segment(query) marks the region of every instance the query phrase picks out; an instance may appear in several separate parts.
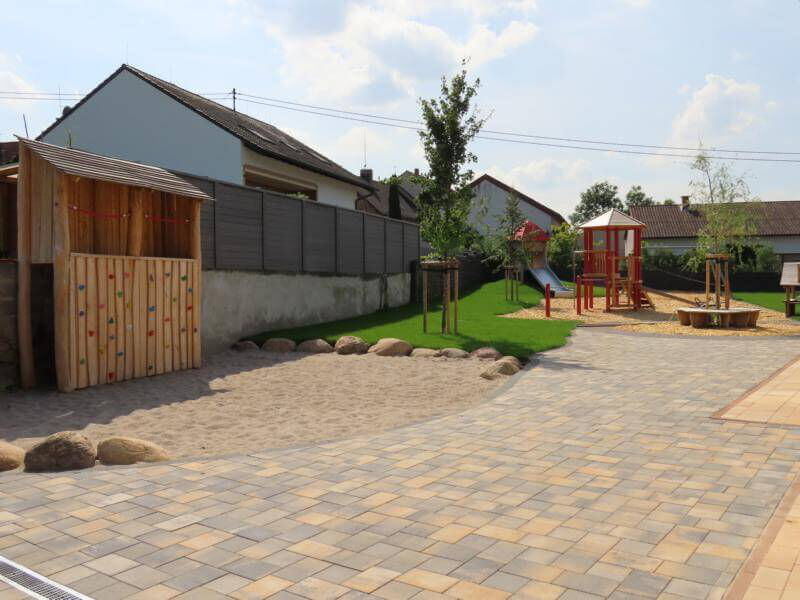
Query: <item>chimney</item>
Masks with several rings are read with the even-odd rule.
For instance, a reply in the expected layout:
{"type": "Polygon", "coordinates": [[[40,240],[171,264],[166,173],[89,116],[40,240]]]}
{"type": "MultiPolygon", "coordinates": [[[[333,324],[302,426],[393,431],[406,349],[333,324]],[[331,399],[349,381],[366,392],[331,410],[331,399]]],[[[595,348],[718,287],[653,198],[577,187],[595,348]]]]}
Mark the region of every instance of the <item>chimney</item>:
{"type": "Polygon", "coordinates": [[[414,170],[414,174],[415,176],[419,176],[420,172],[419,174],[419,168],[415,168],[414,170]]]}
{"type": "Polygon", "coordinates": [[[360,174],[361,178],[371,182],[373,179],[373,173],[372,169],[364,168],[360,169],[360,174]]]}
{"type": "Polygon", "coordinates": [[[688,209],[688,208],[690,204],[690,196],[686,195],[682,195],[681,198],[681,205],[680,207],[682,211],[688,209]]]}

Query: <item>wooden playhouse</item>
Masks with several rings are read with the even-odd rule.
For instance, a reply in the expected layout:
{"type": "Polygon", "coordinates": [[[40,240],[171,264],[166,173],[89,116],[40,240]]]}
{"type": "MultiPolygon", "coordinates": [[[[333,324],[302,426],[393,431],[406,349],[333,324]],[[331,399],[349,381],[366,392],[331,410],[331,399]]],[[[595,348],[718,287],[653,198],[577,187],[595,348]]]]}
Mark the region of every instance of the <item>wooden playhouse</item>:
{"type": "Polygon", "coordinates": [[[36,381],[31,316],[31,265],[52,264],[53,352],[58,389],[65,391],[201,366],[200,297],[201,277],[200,202],[211,199],[192,184],[163,169],[20,138],[17,184],[17,311],[20,376],[22,387],[32,387],[36,381]]]}

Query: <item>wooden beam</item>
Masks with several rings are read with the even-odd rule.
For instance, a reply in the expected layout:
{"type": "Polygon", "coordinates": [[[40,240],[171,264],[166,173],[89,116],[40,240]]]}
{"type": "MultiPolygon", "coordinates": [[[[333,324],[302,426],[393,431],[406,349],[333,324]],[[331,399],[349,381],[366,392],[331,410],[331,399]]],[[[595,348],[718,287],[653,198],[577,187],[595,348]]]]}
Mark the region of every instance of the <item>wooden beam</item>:
{"type": "Polygon", "coordinates": [[[20,144],[20,154],[19,175],[17,193],[17,236],[18,240],[17,257],[18,284],[17,289],[17,312],[18,346],[20,370],[20,381],[23,389],[33,388],[36,384],[32,334],[31,311],[31,179],[33,175],[31,165],[32,155],[30,151],[24,144],[20,144]]]}
{"type": "MultiPolygon", "coordinates": [[[[190,304],[192,308],[190,312],[191,322],[190,336],[192,337],[192,358],[191,363],[194,368],[200,368],[202,364],[202,354],[201,350],[202,334],[201,326],[202,322],[201,316],[202,302],[202,256],[201,233],[201,201],[191,200],[192,208],[190,213],[191,247],[191,256],[194,260],[192,283],[192,290],[190,304]]],[[[190,201],[184,198],[184,202],[190,201]]]]}
{"type": "Polygon", "coordinates": [[[128,252],[129,256],[137,257],[142,255],[142,251],[144,228],[144,220],[143,197],[145,191],[137,188],[131,191],[132,197],[129,210],[128,252]]]}
{"type": "Polygon", "coordinates": [[[70,319],[75,307],[71,306],[70,273],[70,265],[69,212],[68,208],[70,184],[67,175],[55,173],[55,190],[53,206],[53,227],[54,241],[53,256],[54,260],[53,269],[54,321],[54,337],[55,363],[58,389],[63,392],[73,391],[75,383],[71,379],[70,371],[71,365],[70,361],[76,359],[70,357],[70,319]]]}

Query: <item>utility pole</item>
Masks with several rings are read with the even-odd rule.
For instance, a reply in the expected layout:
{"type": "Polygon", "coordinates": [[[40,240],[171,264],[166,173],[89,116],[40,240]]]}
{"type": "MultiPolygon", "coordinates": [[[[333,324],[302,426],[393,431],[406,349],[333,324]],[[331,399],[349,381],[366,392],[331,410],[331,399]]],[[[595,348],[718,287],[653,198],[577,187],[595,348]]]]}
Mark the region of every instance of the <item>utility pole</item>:
{"type": "Polygon", "coordinates": [[[233,107],[233,111],[236,112],[236,88],[233,88],[232,93],[233,107]]]}

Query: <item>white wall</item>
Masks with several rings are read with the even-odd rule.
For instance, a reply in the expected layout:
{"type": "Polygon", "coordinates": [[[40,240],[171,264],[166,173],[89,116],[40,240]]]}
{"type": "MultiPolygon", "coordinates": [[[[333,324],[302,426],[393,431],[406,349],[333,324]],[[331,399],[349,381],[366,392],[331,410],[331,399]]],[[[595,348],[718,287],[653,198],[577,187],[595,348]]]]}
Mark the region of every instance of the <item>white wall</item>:
{"type": "MultiPolygon", "coordinates": [[[[654,250],[662,248],[680,256],[696,246],[696,238],[661,238],[644,240],[646,247],[650,250],[654,250]]],[[[796,254],[800,253],[800,236],[775,236],[773,237],[757,237],[752,240],[756,243],[771,246],[776,254],[796,254]]]]}
{"type": "Polygon", "coordinates": [[[70,133],[73,147],[108,156],[117,157],[241,184],[243,180],[239,139],[171,98],[124,69],[44,137],[45,142],[66,147],[70,133]]]}
{"type": "MultiPolygon", "coordinates": [[[[239,271],[213,271],[203,271],[202,302],[202,340],[204,354],[222,350],[244,337],[275,329],[308,325],[358,316],[377,311],[381,308],[381,277],[364,277],[324,276],[305,274],[289,275],[239,271]]],[[[386,294],[389,306],[402,306],[410,301],[410,273],[387,275],[386,294]]]]}
{"type": "MultiPolygon", "coordinates": [[[[483,233],[484,225],[494,228],[505,209],[508,192],[498,187],[491,182],[483,180],[475,189],[475,199],[469,221],[478,228],[479,232],[483,233]],[[483,202],[488,209],[482,220],[483,226],[478,213],[483,202]]],[[[549,214],[527,203],[524,199],[520,198],[520,208],[525,217],[546,231],[551,231],[555,221],[549,214]]]]}
{"type": "Polygon", "coordinates": [[[357,194],[367,191],[353,185],[310,171],[261,155],[242,144],[242,162],[245,167],[249,166],[253,167],[258,171],[268,173],[278,177],[282,176],[294,182],[301,183],[317,191],[317,200],[323,204],[333,205],[354,210],[357,194]]]}

